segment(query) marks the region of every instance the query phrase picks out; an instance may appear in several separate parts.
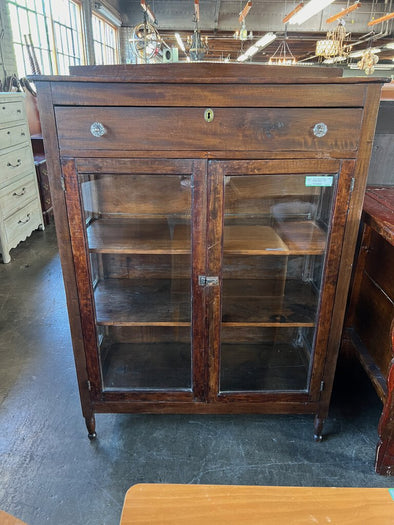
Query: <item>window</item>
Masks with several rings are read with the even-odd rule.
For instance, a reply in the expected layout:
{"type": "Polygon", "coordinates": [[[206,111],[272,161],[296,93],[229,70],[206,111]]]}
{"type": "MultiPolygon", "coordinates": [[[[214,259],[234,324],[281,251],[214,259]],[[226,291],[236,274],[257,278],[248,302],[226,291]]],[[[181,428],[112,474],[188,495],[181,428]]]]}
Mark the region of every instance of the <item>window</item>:
{"type": "Polygon", "coordinates": [[[97,65],[106,64],[115,64],[117,61],[117,48],[116,44],[117,40],[117,28],[97,15],[93,14],[92,16],[93,38],[94,44],[95,60],[97,65]]]}
{"type": "Polygon", "coordinates": [[[13,37],[13,41],[17,64],[18,76],[23,77],[34,72],[29,55],[28,43],[33,47],[41,73],[46,74],[68,74],[69,65],[80,65],[85,63],[82,42],[81,8],[78,2],[71,0],[8,0],[13,37]]]}

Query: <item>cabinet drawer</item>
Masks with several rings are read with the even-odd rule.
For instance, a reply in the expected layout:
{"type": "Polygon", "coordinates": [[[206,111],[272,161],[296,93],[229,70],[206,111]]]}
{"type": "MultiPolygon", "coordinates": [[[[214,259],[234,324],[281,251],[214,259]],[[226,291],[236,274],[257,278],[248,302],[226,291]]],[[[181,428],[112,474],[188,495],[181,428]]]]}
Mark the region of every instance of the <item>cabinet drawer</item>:
{"type": "Polygon", "coordinates": [[[207,108],[156,107],[152,108],[128,107],[109,108],[65,107],[57,107],[55,111],[58,129],[59,146],[63,150],[121,150],[193,150],[281,151],[320,151],[324,150],[347,151],[357,151],[363,110],[355,108],[348,109],[316,108],[212,108],[213,118],[210,122],[206,122],[204,115],[207,108]],[[99,122],[105,127],[105,133],[97,138],[89,131],[93,122],[99,122]],[[325,124],[316,128],[317,124],[325,124]]]}
{"type": "Polygon", "coordinates": [[[21,125],[11,127],[0,130],[0,149],[7,148],[25,142],[30,138],[29,133],[28,127],[25,123],[21,125]]]}
{"type": "Polygon", "coordinates": [[[30,145],[27,145],[21,148],[10,151],[0,156],[0,188],[5,186],[15,179],[33,168],[33,159],[30,145]]]}
{"type": "Polygon", "coordinates": [[[23,240],[35,229],[42,223],[42,219],[41,210],[37,200],[34,200],[13,214],[4,221],[4,226],[9,246],[15,244],[14,240],[23,240]]]}
{"type": "Polygon", "coordinates": [[[24,99],[19,101],[9,102],[0,102],[0,123],[13,123],[20,120],[24,120],[24,99]]]}
{"type": "Polygon", "coordinates": [[[3,218],[7,217],[15,211],[25,206],[28,202],[37,197],[37,189],[35,177],[35,173],[31,173],[14,183],[10,184],[1,190],[0,191],[0,211],[3,218]]]}

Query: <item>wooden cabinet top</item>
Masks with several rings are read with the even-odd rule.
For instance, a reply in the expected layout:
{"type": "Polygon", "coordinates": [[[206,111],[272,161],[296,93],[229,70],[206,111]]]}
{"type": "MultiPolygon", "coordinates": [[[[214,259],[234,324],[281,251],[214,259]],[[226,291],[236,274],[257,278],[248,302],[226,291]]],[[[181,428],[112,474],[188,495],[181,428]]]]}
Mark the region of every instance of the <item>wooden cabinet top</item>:
{"type": "Polygon", "coordinates": [[[268,66],[253,64],[241,64],[211,63],[207,62],[195,64],[187,63],[165,64],[146,64],[140,65],[128,64],[89,66],[75,66],[70,68],[71,76],[36,76],[32,77],[34,81],[48,80],[60,82],[69,81],[119,82],[170,83],[245,83],[249,84],[260,83],[270,84],[313,83],[325,84],[330,83],[348,84],[357,83],[387,83],[391,79],[374,77],[342,77],[342,70],[338,68],[327,68],[268,66]]]}
{"type": "Polygon", "coordinates": [[[363,211],[364,213],[364,220],[392,245],[394,245],[394,187],[375,187],[369,186],[366,192],[363,211]]]}

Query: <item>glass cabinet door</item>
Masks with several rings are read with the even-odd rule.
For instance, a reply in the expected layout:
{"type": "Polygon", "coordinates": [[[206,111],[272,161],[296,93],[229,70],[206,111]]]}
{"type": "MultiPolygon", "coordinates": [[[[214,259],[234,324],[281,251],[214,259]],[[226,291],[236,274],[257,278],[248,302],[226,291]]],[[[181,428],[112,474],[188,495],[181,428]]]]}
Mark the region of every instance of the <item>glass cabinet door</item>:
{"type": "Polygon", "coordinates": [[[185,391],[192,389],[191,292],[191,256],[192,174],[177,174],[175,168],[162,173],[157,168],[155,172],[135,173],[130,169],[120,173],[107,172],[79,174],[79,190],[83,213],[86,249],[89,259],[92,300],[95,323],[100,378],[103,391],[131,391],[146,390],[185,391]]]}
{"type": "Polygon", "coordinates": [[[331,219],[337,182],[337,174],[296,173],[251,175],[241,170],[239,174],[224,176],[223,185],[224,189],[221,318],[219,368],[219,392],[304,391],[308,389],[319,314],[319,307],[324,277],[325,258],[331,226],[331,219]]]}

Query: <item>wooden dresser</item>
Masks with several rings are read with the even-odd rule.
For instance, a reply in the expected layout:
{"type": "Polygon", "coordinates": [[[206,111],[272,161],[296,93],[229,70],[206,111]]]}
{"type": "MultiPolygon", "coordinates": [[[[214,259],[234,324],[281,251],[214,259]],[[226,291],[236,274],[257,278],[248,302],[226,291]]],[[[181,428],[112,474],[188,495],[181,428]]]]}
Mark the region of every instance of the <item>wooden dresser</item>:
{"type": "Polygon", "coordinates": [[[328,411],[382,81],[375,78],[341,78],[336,69],[291,68],[238,64],[170,64],[74,68],[73,76],[35,78],[69,312],[82,406],[90,438],[95,436],[95,412],[206,413],[307,413],[315,415],[315,440],[321,440],[324,420],[328,411]]]}
{"type": "Polygon", "coordinates": [[[347,310],[342,341],[342,351],[351,353],[357,356],[367,373],[384,405],[379,425],[379,440],[376,456],[375,469],[379,474],[394,475],[394,469],[394,187],[375,187],[370,186],[366,193],[362,217],[362,236],[359,248],[355,258],[355,271],[352,284],[349,306],[347,310]]]}
{"type": "Polygon", "coordinates": [[[10,250],[24,240],[37,228],[43,229],[43,220],[34,164],[28,124],[26,117],[23,93],[0,93],[0,250],[4,264],[10,262],[10,250]]]}

